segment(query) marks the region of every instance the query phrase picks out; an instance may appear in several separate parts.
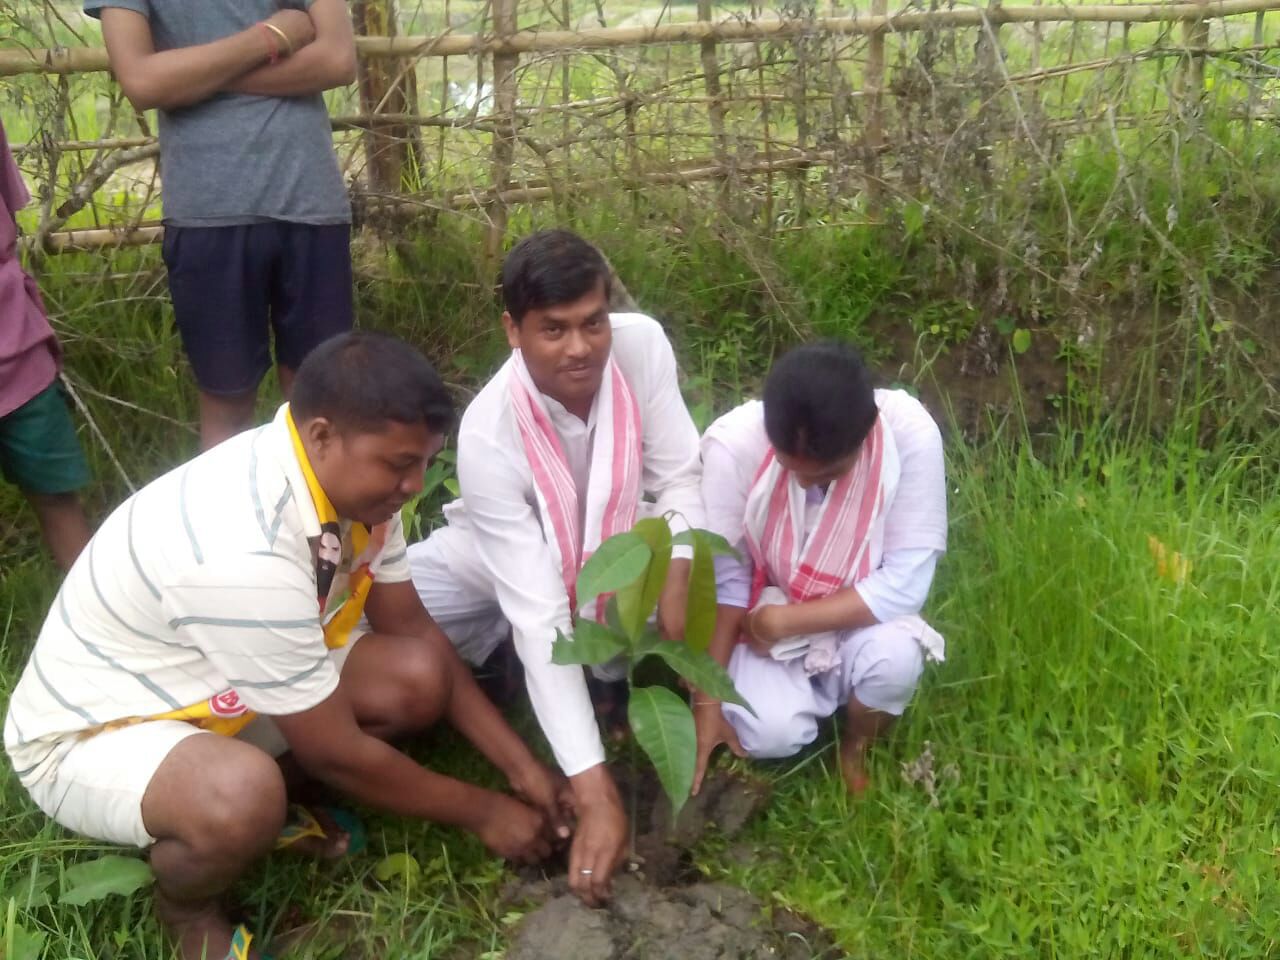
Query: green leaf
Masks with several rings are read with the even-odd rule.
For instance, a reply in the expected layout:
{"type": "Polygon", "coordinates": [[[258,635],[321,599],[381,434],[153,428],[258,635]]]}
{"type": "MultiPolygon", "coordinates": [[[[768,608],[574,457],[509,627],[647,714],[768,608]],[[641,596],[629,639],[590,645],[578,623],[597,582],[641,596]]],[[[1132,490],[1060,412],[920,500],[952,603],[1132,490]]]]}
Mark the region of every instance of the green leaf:
{"type": "Polygon", "coordinates": [[[106,855],[95,860],[76,864],[68,868],[64,875],[65,887],[59,899],[60,904],[81,905],[103,899],[113,894],[127,895],[153,883],[154,876],[148,864],[139,859],[114,855],[106,855]]]}
{"type": "Polygon", "coordinates": [[[577,578],[577,600],[580,607],[587,604],[601,594],[618,591],[642,576],[651,556],[650,548],[638,534],[628,531],[606,539],[584,565],[577,578]]]}
{"type": "Polygon", "coordinates": [[[1025,328],[1019,328],[1013,331],[1011,339],[1011,345],[1016,354],[1023,354],[1028,350],[1031,344],[1031,332],[1025,328]]]}
{"type": "Polygon", "coordinates": [[[673,538],[673,544],[681,546],[695,546],[699,540],[703,540],[710,549],[713,556],[725,555],[740,558],[739,552],[722,536],[706,529],[697,528],[683,531],[673,538]]]}
{"type": "Polygon", "coordinates": [[[638,659],[648,656],[656,656],[662,659],[677,673],[700,691],[714,698],[739,705],[755,715],[754,709],[739,694],[726,670],[709,654],[692,650],[687,644],[659,640],[645,646],[637,655],[638,659]]]}
{"type": "Polygon", "coordinates": [[[633,639],[638,637],[649,617],[656,608],[665,583],[670,563],[672,547],[672,536],[666,520],[660,517],[639,520],[631,530],[644,541],[650,549],[651,557],[642,576],[628,586],[617,591],[618,609],[619,618],[627,635],[633,639]]]}
{"type": "Polygon", "coordinates": [[[908,238],[915,236],[922,229],[926,216],[925,207],[918,201],[911,201],[903,206],[902,211],[903,224],[905,233],[908,238]]]}
{"type": "Polygon", "coordinates": [[[53,874],[36,871],[33,864],[33,871],[31,875],[18,880],[0,895],[0,902],[6,902],[11,899],[16,901],[18,909],[30,909],[47,905],[52,902],[48,890],[58,878],[53,874]]]}
{"type": "Polygon", "coordinates": [[[687,800],[691,791],[696,759],[696,733],[692,713],[676,694],[664,688],[651,686],[632,689],[627,716],[635,738],[652,762],[665,791],[677,814],[687,800]]]}
{"type": "Polygon", "coordinates": [[[699,532],[695,537],[694,552],[689,578],[685,623],[685,642],[694,652],[706,652],[714,634],[717,616],[717,589],[712,546],[699,532]]]}
{"type": "Polygon", "coordinates": [[[595,665],[605,663],[628,650],[627,638],[604,626],[590,620],[580,619],[575,626],[573,638],[566,637],[559,629],[552,650],[552,663],[560,665],[595,665]]]}
{"type": "Polygon", "coordinates": [[[608,627],[621,636],[626,636],[626,631],[622,623],[618,608],[618,601],[616,593],[609,598],[606,605],[605,614],[605,621],[608,627]]]}
{"type": "Polygon", "coordinates": [[[42,954],[46,935],[42,932],[31,932],[10,918],[4,937],[0,942],[0,960],[39,960],[42,954]]]}
{"type": "Polygon", "coordinates": [[[398,877],[406,886],[412,885],[421,874],[421,868],[419,862],[410,854],[402,852],[384,857],[374,868],[374,875],[379,881],[386,883],[398,877]]]}

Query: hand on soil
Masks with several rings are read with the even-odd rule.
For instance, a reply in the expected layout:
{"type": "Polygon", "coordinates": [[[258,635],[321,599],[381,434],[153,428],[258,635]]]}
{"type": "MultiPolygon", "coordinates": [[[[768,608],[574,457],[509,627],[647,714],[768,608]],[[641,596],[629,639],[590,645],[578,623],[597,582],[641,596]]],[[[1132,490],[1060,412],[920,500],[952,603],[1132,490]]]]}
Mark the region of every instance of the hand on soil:
{"type": "Polygon", "coordinates": [[[486,819],[477,832],[485,846],[502,858],[525,863],[537,863],[547,858],[551,852],[551,847],[545,836],[546,820],[541,812],[515,799],[495,794],[495,801],[486,819]]]}
{"type": "Polygon", "coordinates": [[[576,829],[570,852],[568,878],[571,890],[586,904],[593,907],[601,906],[612,897],[612,877],[625,854],[628,836],[628,822],[615,788],[605,795],[593,798],[587,804],[575,799],[578,817],[576,829]]]}
{"type": "Polygon", "coordinates": [[[700,703],[694,710],[697,748],[696,764],[692,787],[692,795],[698,794],[705,776],[711,755],[717,746],[724,744],[736,756],[745,758],[746,754],[739,741],[736,733],[725,717],[719,701],[708,700],[700,703]]]}
{"type": "Polygon", "coordinates": [[[568,814],[571,808],[566,806],[565,799],[566,792],[570,790],[567,778],[543,765],[535,763],[532,767],[511,779],[511,787],[519,799],[542,812],[546,820],[548,838],[554,842],[568,840],[572,834],[568,814]]]}

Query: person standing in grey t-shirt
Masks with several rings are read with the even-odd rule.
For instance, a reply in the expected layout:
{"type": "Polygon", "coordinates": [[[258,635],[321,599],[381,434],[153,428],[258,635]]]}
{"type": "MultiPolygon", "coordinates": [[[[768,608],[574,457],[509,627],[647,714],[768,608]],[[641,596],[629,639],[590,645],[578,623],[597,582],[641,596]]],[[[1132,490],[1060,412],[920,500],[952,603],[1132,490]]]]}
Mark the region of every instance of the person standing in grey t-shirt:
{"type": "Polygon", "coordinates": [[[271,366],[271,333],[281,386],[287,397],[295,368],[314,345],[353,326],[349,201],[334,151],[322,90],[352,83],[357,68],[351,22],[344,0],[83,0],[86,13],[100,17],[111,68],[136,109],[159,109],[165,259],[177,324],[200,391],[201,446],[206,449],[252,425],[257,387],[271,366]]]}

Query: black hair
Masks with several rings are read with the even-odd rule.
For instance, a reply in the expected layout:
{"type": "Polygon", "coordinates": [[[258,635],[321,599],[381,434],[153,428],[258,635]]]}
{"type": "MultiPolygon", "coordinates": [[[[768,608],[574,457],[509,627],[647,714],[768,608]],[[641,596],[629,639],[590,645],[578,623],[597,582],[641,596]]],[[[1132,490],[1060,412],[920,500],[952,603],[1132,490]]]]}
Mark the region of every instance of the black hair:
{"type": "Polygon", "coordinates": [[[291,391],[290,406],[296,421],[324,416],[340,430],[349,429],[364,432],[381,432],[390,421],[406,424],[425,424],[433,433],[446,433],[455,423],[455,409],[450,393],[433,367],[418,350],[402,340],[383,333],[356,331],[329,338],[312,350],[298,367],[291,391]]]}
{"type": "Polygon", "coordinates": [[[870,375],[860,353],[850,345],[834,341],[823,341],[795,347],[776,361],[769,372],[764,389],[764,412],[766,431],[775,451],[831,464],[857,451],[874,424],[877,411],[870,375]]]}
{"type": "Polygon", "coordinates": [[[504,260],[501,280],[504,305],[514,322],[519,325],[528,311],[573,302],[586,295],[602,283],[606,302],[610,296],[611,276],[607,262],[599,250],[580,236],[566,229],[548,229],[528,235],[514,246],[504,260]]]}

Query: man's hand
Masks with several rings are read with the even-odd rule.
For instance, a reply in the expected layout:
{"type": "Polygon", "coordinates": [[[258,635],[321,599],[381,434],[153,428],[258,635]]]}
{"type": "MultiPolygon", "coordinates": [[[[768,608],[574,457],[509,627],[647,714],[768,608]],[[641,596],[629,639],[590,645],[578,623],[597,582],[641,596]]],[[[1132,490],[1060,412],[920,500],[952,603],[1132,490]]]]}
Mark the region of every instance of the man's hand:
{"type": "Polygon", "coordinates": [[[673,559],[670,564],[660,597],[657,612],[657,624],[662,637],[669,641],[684,642],[687,611],[689,578],[691,561],[684,559],[673,559]]]}
{"type": "Polygon", "coordinates": [[[735,731],[723,714],[721,701],[711,699],[702,699],[695,693],[694,715],[696,731],[696,765],[691,794],[697,795],[703,782],[712,752],[721,744],[727,746],[734,755],[740,757],[746,756],[735,731]]]}
{"type": "Polygon", "coordinates": [[[780,604],[770,604],[758,607],[746,616],[745,630],[751,649],[761,656],[769,656],[771,647],[778,641],[795,634],[789,630],[788,619],[789,606],[780,604]]]}
{"type": "Polygon", "coordinates": [[[568,840],[572,833],[567,814],[573,809],[567,800],[571,795],[567,778],[536,761],[531,763],[510,778],[510,784],[513,791],[520,799],[542,813],[545,819],[548,835],[553,843],[568,840]]]}
{"type": "Polygon", "coordinates": [[[477,835],[489,850],[502,858],[529,864],[542,861],[550,855],[551,847],[545,836],[545,818],[541,812],[517,800],[496,793],[492,798],[491,807],[476,830],[477,835]]]}
{"type": "Polygon", "coordinates": [[[628,823],[615,785],[602,763],[573,777],[573,806],[578,819],[569,859],[569,881],[571,889],[589,906],[599,906],[612,897],[612,876],[624,856],[627,842],[628,823]]]}
{"type": "Polygon", "coordinates": [[[264,22],[281,30],[289,40],[290,50],[281,52],[291,55],[315,40],[316,35],[314,23],[305,11],[290,8],[280,9],[264,22]]]}

